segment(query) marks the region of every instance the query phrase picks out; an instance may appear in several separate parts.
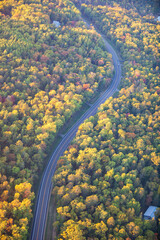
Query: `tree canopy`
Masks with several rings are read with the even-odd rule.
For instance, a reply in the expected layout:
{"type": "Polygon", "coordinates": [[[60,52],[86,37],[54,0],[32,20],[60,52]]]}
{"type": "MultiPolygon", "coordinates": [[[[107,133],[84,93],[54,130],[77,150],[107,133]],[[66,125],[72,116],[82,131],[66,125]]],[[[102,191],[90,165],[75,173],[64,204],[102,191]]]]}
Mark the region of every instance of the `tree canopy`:
{"type": "MultiPolygon", "coordinates": [[[[80,126],[75,138],[64,155],[58,162],[57,171],[53,180],[54,184],[53,193],[57,203],[57,217],[54,225],[59,239],[70,239],[63,236],[67,229],[67,223],[71,221],[80,229],[81,235],[79,239],[134,239],[138,240],[157,239],[158,231],[158,219],[149,221],[143,221],[143,214],[149,205],[159,206],[159,186],[160,182],[159,173],[160,160],[159,151],[159,116],[160,112],[159,105],[160,101],[159,92],[159,60],[160,54],[159,35],[160,24],[156,22],[152,12],[152,7],[149,3],[142,5],[142,1],[134,1],[134,3],[129,1],[87,1],[81,1],[81,10],[85,16],[91,20],[95,25],[99,29],[114,43],[122,58],[123,70],[123,77],[120,91],[101,105],[97,114],[87,120],[80,126]]],[[[72,1],[79,6],[79,1],[72,1]]]]}
{"type": "Polygon", "coordinates": [[[0,112],[0,171],[2,175],[2,182],[0,186],[2,197],[0,201],[0,211],[2,208],[3,213],[1,217],[0,238],[5,239],[26,239],[28,232],[28,228],[31,217],[31,207],[33,203],[34,194],[31,192],[36,190],[36,185],[49,156],[51,147],[59,131],[75,112],[79,110],[83,103],[87,102],[96,95],[97,91],[101,88],[107,87],[111,81],[113,73],[113,69],[112,56],[106,51],[102,40],[93,28],[87,29],[85,25],[80,18],[80,12],[71,1],[66,0],[62,1],[36,0],[4,0],[0,2],[0,112]],[[16,190],[18,186],[24,190],[26,185],[30,186],[23,196],[16,190]],[[58,21],[61,25],[57,28],[52,21],[58,21]],[[33,197],[29,198],[27,192],[30,192],[33,197]],[[3,184],[7,187],[3,189],[3,184]]]}

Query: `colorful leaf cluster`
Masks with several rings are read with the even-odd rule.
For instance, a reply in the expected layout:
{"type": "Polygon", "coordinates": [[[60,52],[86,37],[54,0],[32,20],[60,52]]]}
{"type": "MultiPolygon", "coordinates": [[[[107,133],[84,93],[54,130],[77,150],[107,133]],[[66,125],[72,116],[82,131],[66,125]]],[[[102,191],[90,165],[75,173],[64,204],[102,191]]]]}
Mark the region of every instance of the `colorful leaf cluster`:
{"type": "Polygon", "coordinates": [[[31,202],[34,198],[34,194],[31,190],[31,184],[27,182],[25,182],[18,184],[14,186],[14,178],[10,178],[10,182],[7,181],[7,177],[4,175],[0,175],[0,236],[2,240],[13,239],[27,239],[26,237],[28,233],[28,224],[32,216],[31,209],[31,202]]]}

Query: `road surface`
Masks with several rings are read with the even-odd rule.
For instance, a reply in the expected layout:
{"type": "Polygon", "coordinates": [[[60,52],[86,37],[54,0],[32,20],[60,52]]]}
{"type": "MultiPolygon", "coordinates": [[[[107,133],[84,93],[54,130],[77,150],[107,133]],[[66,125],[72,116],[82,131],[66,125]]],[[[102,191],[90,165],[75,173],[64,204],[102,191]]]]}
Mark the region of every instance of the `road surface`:
{"type": "MultiPolygon", "coordinates": [[[[120,62],[117,55],[115,51],[112,47],[107,41],[102,34],[101,34],[107,50],[112,54],[113,61],[115,70],[115,74],[112,81],[111,85],[87,111],[72,127],[64,136],[62,140],[52,155],[44,172],[44,174],[42,178],[37,199],[34,217],[32,226],[32,230],[30,238],[32,240],[42,240],[44,239],[47,215],[48,206],[51,192],[52,188],[52,178],[54,174],[56,168],[56,164],[58,160],[63,154],[63,153],[67,148],[71,141],[75,136],[77,131],[80,124],[84,122],[85,119],[96,114],[98,108],[101,104],[105,102],[106,99],[113,95],[114,92],[117,91],[117,88],[119,84],[121,77],[121,69],[120,62]]],[[[87,20],[83,19],[86,24],[88,25],[87,20]]]]}

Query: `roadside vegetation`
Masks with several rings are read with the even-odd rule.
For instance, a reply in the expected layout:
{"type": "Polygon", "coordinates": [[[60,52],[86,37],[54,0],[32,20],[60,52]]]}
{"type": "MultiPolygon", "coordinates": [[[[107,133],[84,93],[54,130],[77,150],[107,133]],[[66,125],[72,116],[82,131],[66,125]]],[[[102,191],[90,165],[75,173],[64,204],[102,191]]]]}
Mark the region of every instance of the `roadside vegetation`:
{"type": "Polygon", "coordinates": [[[148,1],[126,1],[93,1],[85,0],[80,6],[78,1],[72,1],[81,9],[82,13],[96,25],[116,46],[120,51],[123,62],[123,78],[121,84],[121,89],[116,98],[110,98],[100,107],[98,113],[84,122],[80,127],[74,140],[57,164],[57,170],[53,180],[54,182],[53,195],[55,196],[57,204],[57,216],[53,226],[57,232],[57,239],[92,239],[96,240],[101,239],[121,239],[151,240],[159,239],[160,235],[159,218],[159,210],[157,211],[156,220],[144,221],[143,214],[147,207],[151,205],[159,206],[160,189],[160,158],[159,154],[160,148],[159,142],[160,90],[159,86],[160,80],[160,73],[159,69],[160,65],[160,24],[156,21],[153,15],[153,10],[154,6],[148,1]]]}

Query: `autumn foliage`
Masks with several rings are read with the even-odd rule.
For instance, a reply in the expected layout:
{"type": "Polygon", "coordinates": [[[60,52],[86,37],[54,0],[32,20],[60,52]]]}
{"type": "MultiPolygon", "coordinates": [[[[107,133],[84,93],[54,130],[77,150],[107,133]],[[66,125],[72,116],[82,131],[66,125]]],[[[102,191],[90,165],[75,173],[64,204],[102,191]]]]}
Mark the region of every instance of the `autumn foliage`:
{"type": "MultiPolygon", "coordinates": [[[[160,100],[159,93],[159,70],[160,44],[159,46],[160,26],[155,20],[152,13],[152,6],[147,3],[144,7],[140,1],[94,1],[81,1],[81,9],[84,15],[90,19],[116,46],[122,58],[121,64],[123,64],[123,77],[121,82],[120,91],[100,106],[97,114],[87,120],[80,126],[76,136],[67,150],[61,158],[64,164],[59,166],[53,180],[54,182],[53,194],[57,203],[57,217],[54,225],[59,239],[69,239],[69,230],[79,229],[80,234],[77,239],[134,239],[138,240],[157,239],[159,236],[158,220],[144,221],[143,214],[149,205],[159,206],[159,186],[160,182],[159,173],[160,158],[159,153],[159,119],[160,111],[159,104],[160,100]]],[[[79,1],[72,1],[79,6],[79,1]]],[[[100,59],[98,63],[100,67],[102,63],[100,59]]]]}
{"type": "Polygon", "coordinates": [[[50,151],[60,129],[76,111],[80,109],[83,103],[90,100],[96,93],[100,85],[104,86],[102,79],[108,79],[106,87],[109,85],[113,72],[112,56],[104,50],[104,45],[99,35],[92,29],[87,29],[84,23],[79,19],[80,13],[71,1],[27,0],[18,1],[14,0],[4,0],[0,2],[0,111],[0,171],[2,175],[0,191],[1,195],[0,212],[2,208],[2,212],[0,223],[0,239],[27,239],[28,228],[31,217],[31,207],[33,203],[33,195],[31,189],[31,184],[35,190],[37,182],[45,166],[50,151]],[[59,21],[61,27],[56,27],[52,22],[59,21]],[[103,66],[99,66],[98,61],[103,59],[103,66]]]}

